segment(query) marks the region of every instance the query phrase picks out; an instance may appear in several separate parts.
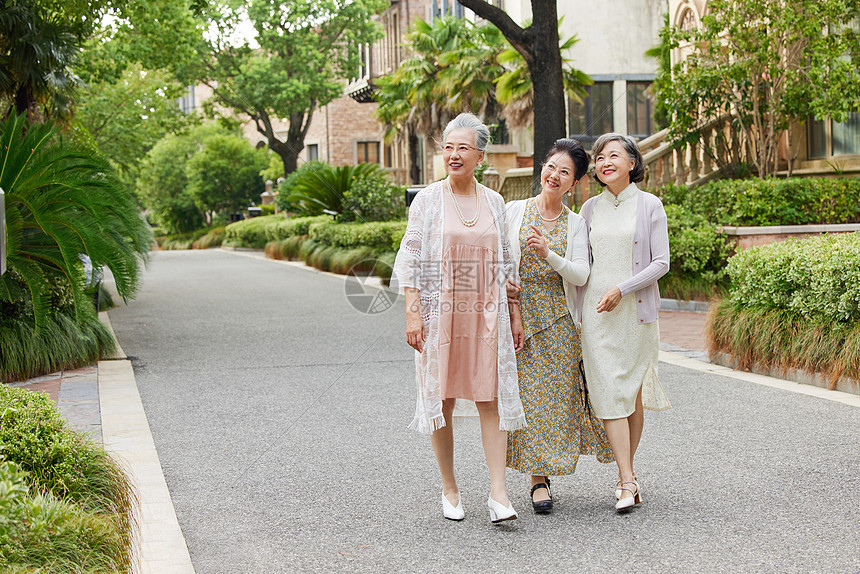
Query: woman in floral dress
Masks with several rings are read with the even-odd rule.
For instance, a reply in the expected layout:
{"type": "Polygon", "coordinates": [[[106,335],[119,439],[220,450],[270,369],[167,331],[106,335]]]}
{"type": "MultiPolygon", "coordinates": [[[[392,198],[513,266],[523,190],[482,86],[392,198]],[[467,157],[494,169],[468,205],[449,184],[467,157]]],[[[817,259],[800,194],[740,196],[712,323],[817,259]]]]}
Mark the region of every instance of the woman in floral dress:
{"type": "Polygon", "coordinates": [[[583,219],[563,205],[562,199],[587,171],[588,157],[579,142],[565,138],[557,141],[547,155],[541,174],[541,193],[537,197],[508,203],[506,209],[513,257],[518,266],[520,278],[519,299],[525,342],[517,358],[520,395],[529,424],[527,428],[509,433],[507,465],[531,476],[531,494],[533,507],[536,513],[550,513],[553,507],[549,476],[574,473],[580,454],[595,454],[600,461],[610,463],[613,459],[604,430],[591,411],[580,369],[581,349],[579,329],[573,319],[575,315],[576,287],[585,284],[589,273],[587,235],[583,219]]]}

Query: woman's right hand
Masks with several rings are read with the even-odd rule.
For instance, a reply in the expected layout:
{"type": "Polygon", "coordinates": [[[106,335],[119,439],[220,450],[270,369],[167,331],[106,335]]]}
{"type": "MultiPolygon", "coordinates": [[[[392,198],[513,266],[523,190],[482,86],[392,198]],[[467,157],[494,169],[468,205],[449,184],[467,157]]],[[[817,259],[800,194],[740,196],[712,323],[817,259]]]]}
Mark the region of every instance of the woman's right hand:
{"type": "Polygon", "coordinates": [[[507,279],[506,285],[506,289],[507,299],[510,301],[514,301],[518,300],[520,290],[520,286],[511,279],[507,279]]]}
{"type": "Polygon", "coordinates": [[[408,313],[407,316],[406,333],[407,343],[417,351],[421,353],[423,350],[425,339],[425,329],[423,320],[419,314],[415,313],[408,313]]]}

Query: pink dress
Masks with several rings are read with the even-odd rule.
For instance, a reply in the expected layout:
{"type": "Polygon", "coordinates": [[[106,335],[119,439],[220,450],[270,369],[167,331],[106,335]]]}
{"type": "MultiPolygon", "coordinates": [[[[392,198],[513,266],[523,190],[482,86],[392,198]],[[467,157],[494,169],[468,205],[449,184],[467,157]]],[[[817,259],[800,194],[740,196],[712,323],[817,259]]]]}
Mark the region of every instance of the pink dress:
{"type": "MultiPolygon", "coordinates": [[[[439,357],[440,390],[442,399],[459,398],[478,402],[493,401],[498,397],[498,312],[499,296],[497,243],[498,231],[485,197],[481,197],[481,212],[477,223],[472,227],[465,226],[458,216],[450,193],[444,192],[444,222],[442,254],[442,289],[440,299],[440,324],[439,357]]],[[[463,196],[457,195],[457,202],[464,217],[473,218],[476,208],[476,195],[463,196]]]]}

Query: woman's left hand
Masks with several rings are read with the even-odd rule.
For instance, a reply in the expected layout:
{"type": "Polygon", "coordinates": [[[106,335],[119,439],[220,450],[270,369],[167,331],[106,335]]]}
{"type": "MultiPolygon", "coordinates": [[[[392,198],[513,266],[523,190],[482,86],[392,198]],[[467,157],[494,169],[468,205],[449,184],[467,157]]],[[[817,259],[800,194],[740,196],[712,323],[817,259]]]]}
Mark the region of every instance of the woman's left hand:
{"type": "Polygon", "coordinates": [[[526,244],[530,247],[535,249],[540,257],[545,259],[549,253],[548,245],[541,229],[534,225],[530,225],[533,232],[526,237],[526,244]]]}
{"type": "Polygon", "coordinates": [[[598,313],[605,312],[603,311],[610,312],[620,303],[622,296],[620,289],[616,286],[609,289],[599,301],[596,308],[598,313]]]}
{"type": "Polygon", "coordinates": [[[522,324],[521,317],[518,312],[511,315],[511,327],[514,343],[514,348],[515,352],[519,352],[524,346],[525,339],[524,334],[524,329],[522,324]]]}

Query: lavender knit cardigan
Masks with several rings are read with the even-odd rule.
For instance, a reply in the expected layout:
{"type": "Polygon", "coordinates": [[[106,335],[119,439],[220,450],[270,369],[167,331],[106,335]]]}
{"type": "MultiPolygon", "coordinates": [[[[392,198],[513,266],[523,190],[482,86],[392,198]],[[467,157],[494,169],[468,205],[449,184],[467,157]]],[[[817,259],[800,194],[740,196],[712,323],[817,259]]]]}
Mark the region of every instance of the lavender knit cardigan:
{"type": "MultiPolygon", "coordinates": [[[[649,323],[657,320],[660,303],[660,296],[657,281],[669,271],[670,260],[667,219],[661,200],[652,194],[637,189],[638,193],[637,215],[633,246],[633,274],[631,278],[617,285],[623,297],[635,291],[639,324],[649,323]]],[[[601,200],[599,195],[586,201],[580,212],[586,223],[586,228],[590,234],[592,213],[596,201],[601,200]]],[[[577,312],[577,320],[581,322],[582,309],[586,285],[577,288],[578,301],[577,312]]],[[[593,265],[593,257],[589,241],[589,266],[593,265]]]]}

